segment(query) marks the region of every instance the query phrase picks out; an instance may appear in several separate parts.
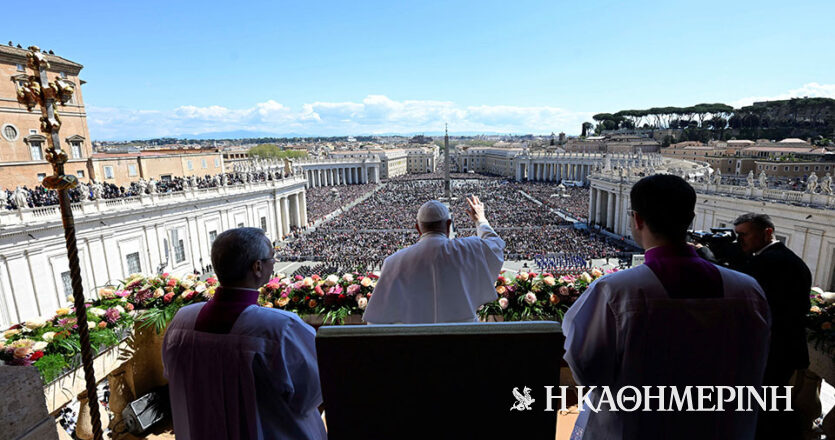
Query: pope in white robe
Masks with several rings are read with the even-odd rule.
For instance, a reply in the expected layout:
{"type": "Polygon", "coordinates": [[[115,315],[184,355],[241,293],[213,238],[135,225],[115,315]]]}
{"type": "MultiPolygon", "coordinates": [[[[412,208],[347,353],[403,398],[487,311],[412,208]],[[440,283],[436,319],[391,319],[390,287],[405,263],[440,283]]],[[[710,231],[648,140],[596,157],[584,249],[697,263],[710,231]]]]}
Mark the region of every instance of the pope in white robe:
{"type": "Polygon", "coordinates": [[[363,318],[368,324],[468,322],[477,321],[476,312],[481,305],[496,300],[495,282],[502,268],[505,243],[488,223],[484,213],[484,206],[476,197],[466,199],[469,205],[468,211],[477,228],[477,236],[453,239],[448,238],[451,221],[448,208],[438,201],[428,201],[419,209],[417,229],[421,235],[417,243],[399,251],[385,259],[380,276],[363,318]]]}

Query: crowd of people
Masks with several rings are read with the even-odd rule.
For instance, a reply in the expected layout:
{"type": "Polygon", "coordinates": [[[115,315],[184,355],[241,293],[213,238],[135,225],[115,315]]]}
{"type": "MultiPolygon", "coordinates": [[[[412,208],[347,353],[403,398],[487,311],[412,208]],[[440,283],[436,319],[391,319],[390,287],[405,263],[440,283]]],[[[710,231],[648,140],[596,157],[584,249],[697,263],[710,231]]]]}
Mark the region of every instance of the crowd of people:
{"type": "MultiPolygon", "coordinates": [[[[105,182],[99,183],[102,192],[97,196],[94,187],[95,183],[85,183],[69,190],[70,201],[76,203],[96,198],[107,199],[134,197],[141,194],[181,192],[190,187],[198,189],[219,187],[225,185],[233,185],[251,182],[273,180],[277,177],[266,172],[236,173],[223,174],[188,177],[176,177],[169,179],[156,181],[144,180],[135,181],[126,186],[118,186],[114,184],[105,182]]],[[[7,209],[16,209],[20,207],[17,200],[16,192],[23,194],[23,208],[34,208],[55,205],[59,204],[57,191],[38,185],[31,189],[26,186],[10,189],[0,190],[0,203],[7,209]]]]}
{"type": "MultiPolygon", "coordinates": [[[[533,259],[536,254],[562,254],[579,256],[585,259],[613,257],[621,257],[630,250],[627,245],[571,227],[571,223],[550,211],[554,209],[577,219],[586,219],[588,210],[588,189],[570,187],[563,189],[552,183],[515,183],[499,178],[480,175],[463,174],[451,183],[453,199],[450,207],[457,235],[462,237],[474,235],[475,230],[467,217],[465,195],[477,195],[485,205],[491,224],[507,244],[505,252],[508,259],[533,259]]],[[[414,229],[417,210],[425,201],[444,198],[444,182],[436,178],[426,179],[408,179],[401,176],[387,182],[366,199],[306,233],[296,235],[279,249],[279,256],[288,261],[309,260],[327,262],[330,266],[353,268],[359,266],[378,267],[387,256],[416,242],[419,237],[414,229]]],[[[336,211],[372,190],[377,185],[358,185],[308,189],[308,218],[312,221],[336,211]]]]}
{"type": "Polygon", "coordinates": [[[314,222],[333,212],[338,210],[376,188],[377,184],[362,184],[360,185],[350,185],[308,188],[306,192],[307,214],[308,222],[314,222]]]}

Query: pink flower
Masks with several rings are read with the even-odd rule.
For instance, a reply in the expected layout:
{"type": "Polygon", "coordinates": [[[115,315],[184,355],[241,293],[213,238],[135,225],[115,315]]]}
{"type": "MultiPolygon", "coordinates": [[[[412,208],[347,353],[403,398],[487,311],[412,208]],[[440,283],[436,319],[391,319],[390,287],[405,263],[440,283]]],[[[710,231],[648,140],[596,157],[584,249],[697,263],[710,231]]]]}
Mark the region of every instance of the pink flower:
{"type": "Polygon", "coordinates": [[[163,279],[164,278],[168,278],[169,277],[169,273],[166,272],[162,274],[163,279]]]}
{"type": "Polygon", "coordinates": [[[169,303],[173,300],[174,296],[174,293],[172,292],[165,294],[163,298],[164,302],[164,303],[168,304],[169,303]]]}
{"type": "Polygon", "coordinates": [[[176,286],[177,282],[175,279],[170,279],[172,280],[168,280],[167,285],[168,287],[172,287],[176,286]]]}
{"type": "Polygon", "coordinates": [[[323,296],[324,294],[324,292],[321,287],[317,285],[317,286],[314,287],[314,290],[318,296],[323,296]]]}
{"type": "Polygon", "coordinates": [[[507,309],[509,303],[507,298],[502,297],[502,298],[499,299],[499,305],[503,311],[504,310],[507,309]]]}
{"type": "Polygon", "coordinates": [[[528,292],[525,296],[525,300],[528,304],[533,305],[537,300],[536,295],[531,292],[528,292]]]}
{"type": "Polygon", "coordinates": [[[129,303],[127,303],[125,307],[127,311],[133,311],[134,309],[134,308],[133,304],[129,303]]]}
{"type": "Polygon", "coordinates": [[[350,295],[356,295],[359,291],[360,289],[360,285],[354,284],[352,284],[348,286],[347,290],[347,294],[350,295]]]}
{"type": "Polygon", "coordinates": [[[121,313],[120,315],[120,311],[114,308],[109,308],[105,313],[104,318],[108,323],[113,324],[117,322],[120,317],[121,313]]]}
{"type": "Polygon", "coordinates": [[[280,288],[280,287],[279,283],[275,282],[275,283],[271,281],[265,286],[268,288],[272,290],[276,290],[280,288]]]}
{"type": "Polygon", "coordinates": [[[317,281],[321,280],[321,278],[318,274],[314,274],[310,277],[315,281],[317,281]]]}
{"type": "Polygon", "coordinates": [[[303,280],[304,277],[300,276],[302,275],[297,275],[293,278],[297,281],[299,281],[303,280]]]}

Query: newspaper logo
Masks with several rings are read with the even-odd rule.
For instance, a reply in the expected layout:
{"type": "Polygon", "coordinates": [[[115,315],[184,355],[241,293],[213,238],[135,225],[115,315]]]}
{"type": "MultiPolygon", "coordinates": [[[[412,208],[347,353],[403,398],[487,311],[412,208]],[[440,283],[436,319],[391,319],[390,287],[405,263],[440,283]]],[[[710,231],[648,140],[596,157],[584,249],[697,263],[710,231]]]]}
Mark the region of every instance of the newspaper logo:
{"type": "Polygon", "coordinates": [[[510,409],[511,411],[515,410],[520,411],[528,411],[533,409],[529,406],[536,400],[530,396],[531,389],[526,386],[523,387],[524,394],[520,393],[518,387],[514,387],[512,392],[514,397],[516,398],[517,402],[512,405],[510,409]]]}

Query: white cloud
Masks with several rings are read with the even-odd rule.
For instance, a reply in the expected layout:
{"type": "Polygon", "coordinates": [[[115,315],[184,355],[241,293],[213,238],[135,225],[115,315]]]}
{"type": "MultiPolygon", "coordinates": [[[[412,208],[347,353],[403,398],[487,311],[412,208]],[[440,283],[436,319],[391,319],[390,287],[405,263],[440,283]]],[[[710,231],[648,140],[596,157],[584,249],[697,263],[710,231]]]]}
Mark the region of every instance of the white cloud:
{"type": "Polygon", "coordinates": [[[449,123],[452,132],[544,133],[563,131],[570,134],[579,133],[581,122],[590,120],[592,113],[576,112],[549,106],[528,107],[499,105],[460,106],[448,101],[414,100],[396,101],[382,95],[369,95],[360,102],[315,102],[302,105],[300,109],[295,110],[273,100],[259,103],[248,109],[231,109],[217,105],[205,107],[183,106],[168,111],[138,110],[108,107],[88,107],[88,119],[92,138],[97,139],[137,139],[179,135],[244,130],[281,134],[292,133],[307,135],[334,135],[429,132],[442,131],[444,122],[449,123]]]}
{"type": "Polygon", "coordinates": [[[801,87],[775,96],[769,96],[749,97],[740,99],[730,104],[735,108],[751,105],[755,102],[779,100],[783,100],[792,98],[809,97],[816,97],[835,98],[835,84],[820,84],[815,82],[805,84],[801,87]]]}

